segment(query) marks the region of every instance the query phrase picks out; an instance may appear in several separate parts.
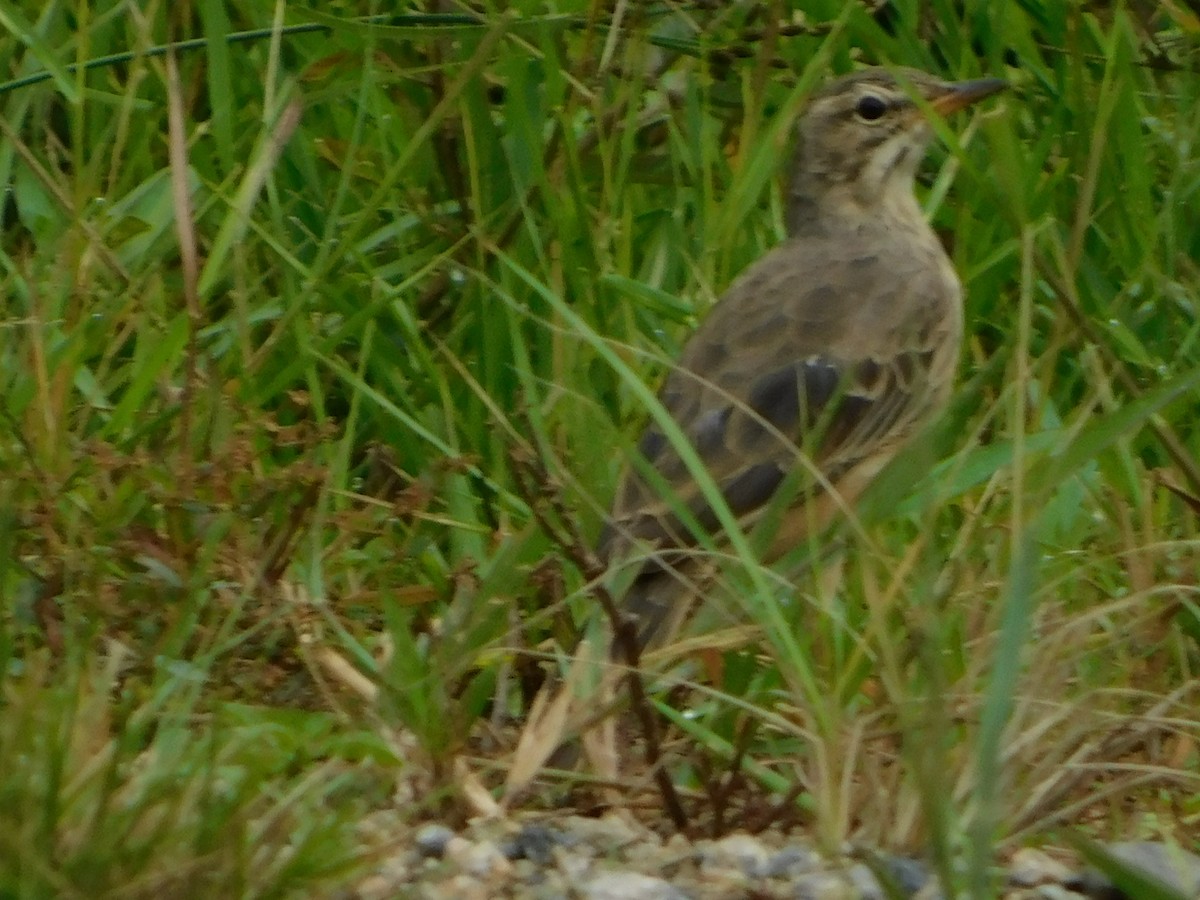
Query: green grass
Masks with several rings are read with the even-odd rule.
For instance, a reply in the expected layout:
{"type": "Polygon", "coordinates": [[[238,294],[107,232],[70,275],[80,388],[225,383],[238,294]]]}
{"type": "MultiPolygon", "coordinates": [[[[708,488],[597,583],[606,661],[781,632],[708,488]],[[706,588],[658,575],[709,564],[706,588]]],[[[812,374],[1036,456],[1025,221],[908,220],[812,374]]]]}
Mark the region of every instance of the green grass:
{"type": "Polygon", "coordinates": [[[0,63],[11,82],[0,94],[0,666],[0,897],[320,894],[370,871],[376,852],[357,822],[397,802],[408,821],[469,814],[452,760],[461,756],[492,791],[546,655],[567,646],[597,609],[571,543],[596,536],[622,463],[651,407],[649,394],[696,320],[740,270],[782,237],[781,188],[789,127],[812,85],[861,61],[909,64],[951,77],[1007,76],[1014,91],[953,123],[923,168],[922,195],[966,285],[969,338],[955,401],[941,422],[879,480],[852,522],[786,567],[760,568],[746,545],[728,561],[701,628],[761,627],[752,647],[704,657],[708,675],[669,703],[671,767],[696,830],[744,825],[769,807],[824,839],[930,850],[955,890],[986,898],[992,854],[1072,826],[1098,839],[1149,837],[1195,846],[1200,807],[1196,672],[1200,634],[1200,315],[1200,23],[1180,7],[893,2],[886,18],[834,0],[805,4],[807,28],[779,30],[781,6],[630,4],[618,31],[600,6],[513,4],[472,19],[434,15],[368,23],[371,4],[290,6],[199,0],[190,17],[165,4],[0,2],[0,63]],[[176,56],[177,80],[157,48],[188,38],[200,43],[176,56]]]}

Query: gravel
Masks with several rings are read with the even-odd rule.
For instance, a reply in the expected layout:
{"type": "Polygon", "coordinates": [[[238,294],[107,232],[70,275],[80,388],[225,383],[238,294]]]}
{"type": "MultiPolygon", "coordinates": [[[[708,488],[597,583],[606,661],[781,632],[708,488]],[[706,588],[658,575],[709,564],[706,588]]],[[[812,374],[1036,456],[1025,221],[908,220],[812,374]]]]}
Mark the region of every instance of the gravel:
{"type": "MultiPolygon", "coordinates": [[[[479,820],[458,831],[438,822],[422,825],[406,840],[395,838],[407,830],[395,818],[380,817],[363,824],[365,837],[394,849],[347,895],[362,900],[386,900],[398,896],[438,900],[501,900],[742,900],[886,900],[889,896],[875,873],[881,871],[903,898],[938,900],[945,896],[925,859],[876,851],[827,855],[802,835],[733,833],[718,839],[689,840],[677,834],[667,839],[614,813],[602,818],[544,816],[526,821],[479,820]]],[[[1006,867],[1005,900],[1125,900],[1126,896],[1101,874],[1076,862],[1069,854],[1026,848],[1013,854],[1006,867]]],[[[1200,893],[1200,857],[1166,844],[1144,842],[1108,845],[1115,856],[1191,898],[1200,893]]]]}

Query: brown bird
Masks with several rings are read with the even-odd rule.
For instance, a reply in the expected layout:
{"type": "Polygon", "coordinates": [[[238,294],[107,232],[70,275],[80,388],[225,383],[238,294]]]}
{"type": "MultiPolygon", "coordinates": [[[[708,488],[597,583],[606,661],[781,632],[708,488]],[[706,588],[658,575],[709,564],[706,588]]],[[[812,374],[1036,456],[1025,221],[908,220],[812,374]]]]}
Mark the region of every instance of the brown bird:
{"type": "MultiPolygon", "coordinates": [[[[820,531],[859,494],[904,445],[942,409],[952,389],[963,330],[961,285],[942,246],[913,196],[914,174],[933,136],[928,114],[944,116],[1000,91],[1006,84],[994,78],[951,83],[912,69],[868,69],[834,80],[813,96],[800,120],[786,208],[787,238],[738,276],[688,342],[658,395],[744,532],[750,532],[761,519],[773,519],[765,556],[768,562],[820,531]]],[[[654,423],[645,430],[638,447],[641,458],[623,476],[597,552],[606,564],[637,567],[622,608],[635,618],[639,648],[669,641],[695,604],[707,579],[701,542],[721,541],[721,519],[672,440],[654,423]]],[[[567,700],[537,702],[517,753],[521,774],[540,766],[568,730],[567,700]]]]}

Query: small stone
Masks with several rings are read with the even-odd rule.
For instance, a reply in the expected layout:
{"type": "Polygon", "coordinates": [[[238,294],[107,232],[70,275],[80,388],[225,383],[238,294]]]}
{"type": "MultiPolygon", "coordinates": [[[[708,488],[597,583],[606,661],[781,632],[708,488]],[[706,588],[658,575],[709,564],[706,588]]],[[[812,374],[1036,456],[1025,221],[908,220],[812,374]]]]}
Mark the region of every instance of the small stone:
{"type": "Polygon", "coordinates": [[[697,846],[702,872],[710,873],[715,869],[735,869],[750,878],[764,878],[769,868],[770,854],[758,839],[746,834],[732,834],[718,840],[710,842],[703,842],[697,846]]]}
{"type": "Polygon", "coordinates": [[[573,850],[560,849],[556,854],[557,867],[569,884],[576,884],[583,880],[592,865],[592,859],[588,854],[573,850]]]}
{"type": "Polygon", "coordinates": [[[585,844],[604,854],[639,841],[647,840],[653,837],[652,832],[635,830],[633,826],[619,815],[611,813],[599,819],[580,816],[567,816],[556,827],[566,838],[565,843],[572,846],[585,844]]]}
{"type": "Polygon", "coordinates": [[[495,844],[488,840],[473,842],[456,836],[446,843],[445,858],[456,864],[463,873],[478,878],[505,877],[511,873],[512,865],[495,844]]]}
{"type": "Polygon", "coordinates": [[[629,869],[652,874],[672,880],[675,884],[680,879],[696,874],[699,854],[693,842],[680,834],[675,834],[666,840],[638,842],[626,848],[622,854],[623,864],[629,869]]]}
{"type": "Polygon", "coordinates": [[[474,843],[468,839],[458,835],[453,835],[446,843],[443,849],[443,857],[447,859],[456,860],[463,858],[468,851],[474,846],[474,843]]]}
{"type": "Polygon", "coordinates": [[[1033,887],[1048,884],[1063,884],[1071,877],[1072,873],[1069,867],[1040,850],[1032,848],[1022,848],[1014,853],[1009,863],[1007,877],[1008,884],[1012,887],[1033,887]]]}
{"type": "Polygon", "coordinates": [[[928,885],[931,879],[930,874],[925,864],[917,860],[905,857],[893,856],[884,856],[881,860],[888,873],[894,881],[904,896],[912,896],[917,894],[928,885]]]}
{"type": "Polygon", "coordinates": [[[842,873],[823,871],[802,875],[794,881],[792,886],[795,900],[861,900],[861,894],[842,873]]]}
{"type": "Polygon", "coordinates": [[[862,863],[857,863],[849,869],[848,875],[853,887],[859,892],[855,896],[865,900],[885,900],[885,894],[875,875],[869,867],[862,863]]]}
{"type": "Polygon", "coordinates": [[[675,833],[662,845],[665,855],[675,859],[681,860],[693,856],[696,851],[694,846],[688,838],[681,834],[675,833]]]}
{"type": "MultiPolygon", "coordinates": [[[[1200,891],[1200,857],[1183,849],[1156,842],[1123,842],[1106,845],[1108,851],[1128,866],[1136,868],[1186,897],[1195,897],[1200,891]]],[[[1068,882],[1067,886],[1087,896],[1101,900],[1121,900],[1128,895],[1118,888],[1104,874],[1092,869],[1088,869],[1068,882]]]]}
{"type": "Polygon", "coordinates": [[[581,893],[582,900],[690,900],[689,896],[663,879],[630,872],[609,872],[597,876],[591,879],[582,886],[581,893]]]}
{"type": "Polygon", "coordinates": [[[812,871],[821,865],[822,859],[820,855],[810,847],[795,844],[787,846],[771,855],[766,864],[764,873],[766,877],[783,878],[793,878],[812,871]]]}
{"type": "Polygon", "coordinates": [[[422,857],[439,859],[444,856],[447,844],[455,835],[454,831],[447,826],[435,823],[431,823],[423,826],[417,831],[414,840],[415,846],[422,857]]]}
{"type": "Polygon", "coordinates": [[[442,900],[453,897],[457,900],[490,900],[494,896],[490,889],[481,881],[466,875],[461,874],[439,883],[432,883],[424,886],[420,895],[424,900],[442,900]]]}
{"type": "Polygon", "coordinates": [[[539,865],[546,866],[552,861],[554,848],[564,843],[563,835],[554,829],[538,824],[530,824],[525,826],[515,835],[500,845],[503,853],[509,860],[527,859],[539,865]]]}
{"type": "Polygon", "coordinates": [[[380,875],[373,875],[364,879],[355,886],[355,895],[358,900],[386,900],[395,894],[396,886],[388,879],[380,875]]]}

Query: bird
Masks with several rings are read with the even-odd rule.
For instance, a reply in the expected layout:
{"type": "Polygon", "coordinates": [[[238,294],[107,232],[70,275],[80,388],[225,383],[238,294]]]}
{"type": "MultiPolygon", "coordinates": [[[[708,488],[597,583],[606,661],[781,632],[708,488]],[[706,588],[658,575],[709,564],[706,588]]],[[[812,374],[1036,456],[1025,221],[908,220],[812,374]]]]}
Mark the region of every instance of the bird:
{"type": "MultiPolygon", "coordinates": [[[[772,527],[763,556],[768,564],[822,531],[856,499],[891,459],[943,409],[951,395],[963,336],[963,291],[950,259],[913,194],[916,172],[934,137],[931,116],[946,116],[1004,90],[1007,82],[993,77],[950,82],[916,69],[874,67],[835,78],[812,95],[798,121],[784,211],[786,238],[738,275],[686,342],[657,397],[690,448],[685,454],[657,420],[648,423],[618,487],[595,552],[605,567],[634,569],[620,603],[639,652],[670,641],[703,596],[709,575],[705,545],[720,544],[730,514],[745,534],[761,522],[772,527]],[[711,483],[705,491],[692,468],[697,457],[711,483]],[[728,514],[713,507],[713,484],[728,514]]],[[[521,786],[569,731],[569,688],[534,703],[515,757],[527,752],[516,778],[510,769],[509,792],[521,786]]],[[[589,756],[611,774],[615,752],[611,728],[589,756]]],[[[610,634],[609,661],[618,664],[623,656],[610,634]]]]}

